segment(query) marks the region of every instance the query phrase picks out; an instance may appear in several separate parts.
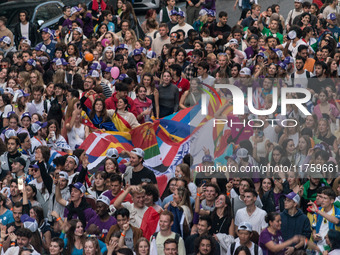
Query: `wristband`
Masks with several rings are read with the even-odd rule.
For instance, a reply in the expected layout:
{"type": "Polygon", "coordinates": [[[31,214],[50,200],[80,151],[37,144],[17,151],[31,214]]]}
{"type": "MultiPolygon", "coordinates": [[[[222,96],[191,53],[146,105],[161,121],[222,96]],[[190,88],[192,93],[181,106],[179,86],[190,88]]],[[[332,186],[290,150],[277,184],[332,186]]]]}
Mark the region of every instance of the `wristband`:
{"type": "Polygon", "coordinates": [[[230,194],[228,191],[226,194],[229,198],[230,194]]]}
{"type": "Polygon", "coordinates": [[[197,196],[200,197],[202,195],[198,193],[197,192],[197,196]]]}
{"type": "Polygon", "coordinates": [[[121,232],[121,236],[125,237],[126,236],[122,233],[121,232]]]}
{"type": "Polygon", "coordinates": [[[0,244],[0,247],[3,247],[3,244],[0,244]]]}
{"type": "Polygon", "coordinates": [[[11,246],[15,246],[16,244],[17,243],[13,242],[12,241],[11,246]]]}
{"type": "Polygon", "coordinates": [[[57,222],[62,219],[61,218],[61,217],[60,217],[56,219],[56,223],[57,222]]]}

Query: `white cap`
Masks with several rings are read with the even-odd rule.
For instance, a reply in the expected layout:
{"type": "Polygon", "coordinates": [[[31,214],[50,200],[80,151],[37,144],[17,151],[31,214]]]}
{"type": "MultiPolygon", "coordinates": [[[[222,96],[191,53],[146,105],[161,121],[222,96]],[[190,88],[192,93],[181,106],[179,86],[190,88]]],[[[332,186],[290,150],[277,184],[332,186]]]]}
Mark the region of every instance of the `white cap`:
{"type": "Polygon", "coordinates": [[[106,153],[106,156],[112,158],[117,159],[119,156],[118,150],[115,148],[109,148],[106,153]]]}
{"type": "Polygon", "coordinates": [[[68,173],[64,171],[60,171],[59,174],[59,178],[62,178],[68,180],[69,178],[68,173]]]}
{"type": "Polygon", "coordinates": [[[240,70],[240,74],[247,75],[251,76],[249,75],[251,75],[251,70],[249,68],[245,67],[244,67],[240,70]]]}
{"type": "Polygon", "coordinates": [[[237,44],[238,46],[239,43],[237,39],[232,38],[231,40],[230,38],[229,45],[233,44],[237,44]]]}
{"type": "Polygon", "coordinates": [[[26,39],[22,40],[23,45],[24,44],[28,44],[27,45],[31,46],[31,41],[29,39],[26,39]]]}
{"type": "Polygon", "coordinates": [[[131,152],[142,158],[144,158],[144,151],[140,148],[134,148],[131,152]]]}
{"type": "Polygon", "coordinates": [[[77,31],[78,33],[83,34],[83,32],[82,28],[78,27],[76,27],[76,29],[75,27],[73,31],[77,31]]]}
{"type": "Polygon", "coordinates": [[[77,156],[74,155],[70,155],[66,158],[72,158],[75,162],[78,167],[79,161],[79,160],[77,156]]]}
{"type": "Polygon", "coordinates": [[[238,158],[244,158],[248,157],[248,150],[244,148],[241,148],[237,150],[236,155],[238,158]]]}
{"type": "Polygon", "coordinates": [[[287,36],[287,39],[292,40],[294,40],[297,36],[296,32],[297,31],[293,30],[289,32],[287,36]]]}
{"type": "Polygon", "coordinates": [[[99,196],[97,200],[97,202],[102,202],[107,205],[110,206],[110,199],[106,196],[102,194],[102,195],[99,196]]]}
{"type": "Polygon", "coordinates": [[[2,38],[2,41],[7,44],[10,45],[11,44],[11,40],[10,37],[6,36],[2,38]]]}
{"type": "Polygon", "coordinates": [[[243,222],[239,224],[238,229],[239,230],[244,230],[252,232],[252,225],[248,222],[243,222]]]}
{"type": "Polygon", "coordinates": [[[15,130],[11,129],[7,129],[9,130],[6,130],[5,135],[6,138],[8,139],[13,136],[17,136],[17,132],[16,134],[15,130]]]}

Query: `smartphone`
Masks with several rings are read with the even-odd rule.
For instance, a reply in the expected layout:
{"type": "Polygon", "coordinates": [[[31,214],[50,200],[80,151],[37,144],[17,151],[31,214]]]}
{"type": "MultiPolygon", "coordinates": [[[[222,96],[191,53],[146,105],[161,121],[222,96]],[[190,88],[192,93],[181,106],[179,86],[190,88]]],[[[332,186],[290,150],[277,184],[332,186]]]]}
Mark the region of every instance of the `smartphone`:
{"type": "Polygon", "coordinates": [[[260,138],[264,136],[264,132],[262,131],[260,131],[259,130],[258,135],[260,138]]]}
{"type": "Polygon", "coordinates": [[[23,180],[24,179],[20,178],[18,180],[18,189],[22,191],[23,189],[23,184],[24,186],[23,180]]]}

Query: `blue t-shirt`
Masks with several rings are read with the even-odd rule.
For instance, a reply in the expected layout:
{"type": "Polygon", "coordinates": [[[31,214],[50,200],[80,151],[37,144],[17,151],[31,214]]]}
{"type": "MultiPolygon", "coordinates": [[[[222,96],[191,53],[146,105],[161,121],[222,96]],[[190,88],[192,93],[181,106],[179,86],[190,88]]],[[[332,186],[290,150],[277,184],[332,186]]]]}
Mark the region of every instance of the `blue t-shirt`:
{"type": "Polygon", "coordinates": [[[13,222],[14,222],[13,213],[12,211],[8,210],[6,210],[6,212],[4,214],[0,215],[0,224],[5,225],[9,224],[13,222]]]}
{"type": "MultiPolygon", "coordinates": [[[[49,56],[51,60],[52,59],[54,58],[55,48],[57,42],[53,40],[52,39],[49,45],[44,44],[46,47],[46,52],[49,56]]],[[[40,45],[44,43],[40,43],[39,45],[40,45]]]]}

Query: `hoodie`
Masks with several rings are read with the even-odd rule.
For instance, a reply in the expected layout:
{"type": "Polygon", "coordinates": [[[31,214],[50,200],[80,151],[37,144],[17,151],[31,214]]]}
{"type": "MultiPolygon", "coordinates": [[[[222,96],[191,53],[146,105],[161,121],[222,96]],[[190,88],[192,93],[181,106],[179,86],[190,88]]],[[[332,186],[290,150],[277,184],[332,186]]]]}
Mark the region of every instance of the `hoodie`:
{"type": "Polygon", "coordinates": [[[282,223],[281,226],[281,230],[283,238],[285,241],[291,238],[296,235],[302,235],[308,238],[309,239],[311,235],[311,227],[310,222],[307,216],[299,209],[298,210],[294,216],[289,215],[287,210],[285,209],[281,214],[281,219],[282,223]]]}

